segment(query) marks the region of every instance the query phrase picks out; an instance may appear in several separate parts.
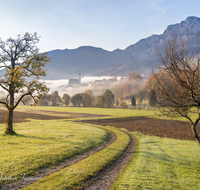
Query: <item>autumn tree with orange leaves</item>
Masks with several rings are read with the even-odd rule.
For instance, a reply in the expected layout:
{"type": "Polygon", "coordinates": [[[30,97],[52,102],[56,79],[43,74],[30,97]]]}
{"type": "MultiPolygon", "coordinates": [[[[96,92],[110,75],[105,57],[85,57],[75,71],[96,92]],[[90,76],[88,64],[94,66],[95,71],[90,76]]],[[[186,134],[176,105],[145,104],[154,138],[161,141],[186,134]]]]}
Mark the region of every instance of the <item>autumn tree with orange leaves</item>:
{"type": "Polygon", "coordinates": [[[35,44],[39,42],[39,38],[36,33],[32,34],[28,33],[23,34],[25,35],[18,35],[17,39],[10,38],[5,41],[0,40],[0,69],[4,69],[4,74],[0,76],[0,87],[5,91],[7,95],[5,99],[0,99],[0,104],[3,104],[8,111],[5,121],[6,121],[6,129],[5,134],[15,134],[15,131],[13,129],[13,115],[14,111],[19,104],[19,103],[23,101],[26,96],[30,96],[36,104],[40,98],[42,94],[48,93],[48,89],[44,83],[39,80],[41,76],[45,76],[47,72],[43,69],[46,63],[50,61],[50,58],[48,58],[46,53],[39,54],[39,51],[35,44]],[[19,95],[18,99],[16,99],[16,95],[19,95]],[[31,78],[28,82],[27,78],[31,78]]]}
{"type": "Polygon", "coordinates": [[[154,74],[157,83],[154,87],[157,97],[157,102],[161,109],[162,113],[172,117],[183,117],[190,121],[192,130],[195,138],[200,146],[200,138],[197,129],[197,125],[200,120],[200,61],[199,48],[198,44],[192,48],[189,42],[183,38],[181,34],[173,34],[169,38],[167,42],[164,46],[158,48],[157,51],[158,55],[158,59],[161,64],[157,73],[158,74],[154,74]]]}

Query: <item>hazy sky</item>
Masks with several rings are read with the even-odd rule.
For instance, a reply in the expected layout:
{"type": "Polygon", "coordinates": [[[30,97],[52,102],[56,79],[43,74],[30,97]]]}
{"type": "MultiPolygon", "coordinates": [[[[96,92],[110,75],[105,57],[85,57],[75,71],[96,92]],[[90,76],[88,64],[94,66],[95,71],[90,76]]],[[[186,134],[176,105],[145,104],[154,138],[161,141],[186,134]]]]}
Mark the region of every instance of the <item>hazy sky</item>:
{"type": "Polygon", "coordinates": [[[141,39],[149,36],[153,34],[162,34],[168,25],[178,23],[190,16],[200,17],[200,0],[114,0],[0,0],[0,37],[4,40],[10,37],[16,38],[17,34],[24,34],[26,31],[31,33],[36,32],[41,36],[38,46],[41,52],[57,49],[73,49],[82,46],[89,45],[102,48],[111,51],[118,48],[123,49],[130,45],[135,43],[141,39]]]}

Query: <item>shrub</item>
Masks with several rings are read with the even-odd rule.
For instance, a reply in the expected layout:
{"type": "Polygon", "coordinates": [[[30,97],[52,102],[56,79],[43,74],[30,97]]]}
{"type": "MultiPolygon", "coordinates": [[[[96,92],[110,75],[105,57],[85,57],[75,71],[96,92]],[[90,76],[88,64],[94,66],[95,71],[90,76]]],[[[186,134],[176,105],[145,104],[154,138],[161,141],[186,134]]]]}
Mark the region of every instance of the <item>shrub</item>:
{"type": "Polygon", "coordinates": [[[120,101],[120,108],[125,109],[129,108],[128,107],[126,102],[122,101],[121,103],[120,101]]]}

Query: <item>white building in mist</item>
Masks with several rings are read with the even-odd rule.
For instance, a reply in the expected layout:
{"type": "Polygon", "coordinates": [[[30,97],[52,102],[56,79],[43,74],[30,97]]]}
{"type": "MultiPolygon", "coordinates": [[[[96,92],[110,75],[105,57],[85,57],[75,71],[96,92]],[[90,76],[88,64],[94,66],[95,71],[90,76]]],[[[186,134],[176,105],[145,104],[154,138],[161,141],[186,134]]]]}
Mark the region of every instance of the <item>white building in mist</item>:
{"type": "Polygon", "coordinates": [[[76,86],[80,86],[81,84],[81,72],[79,69],[79,78],[77,79],[69,79],[68,86],[73,86],[71,87],[76,86]]]}

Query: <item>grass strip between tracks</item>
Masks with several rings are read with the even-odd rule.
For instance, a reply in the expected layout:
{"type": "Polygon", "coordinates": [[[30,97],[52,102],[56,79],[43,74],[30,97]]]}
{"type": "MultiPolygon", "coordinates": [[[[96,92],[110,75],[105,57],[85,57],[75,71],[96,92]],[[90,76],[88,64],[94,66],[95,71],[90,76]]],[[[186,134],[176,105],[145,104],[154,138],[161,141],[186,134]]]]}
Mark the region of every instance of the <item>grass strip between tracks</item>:
{"type": "Polygon", "coordinates": [[[101,128],[110,130],[116,134],[116,139],[112,144],[100,151],[95,154],[92,155],[87,158],[72,165],[62,170],[51,175],[41,179],[29,186],[23,189],[46,189],[50,190],[69,189],[79,189],[85,185],[85,181],[89,178],[95,176],[98,172],[109,164],[119,156],[120,156],[127,146],[129,144],[130,140],[129,136],[125,133],[115,128],[111,127],[101,127],[101,128]]]}

